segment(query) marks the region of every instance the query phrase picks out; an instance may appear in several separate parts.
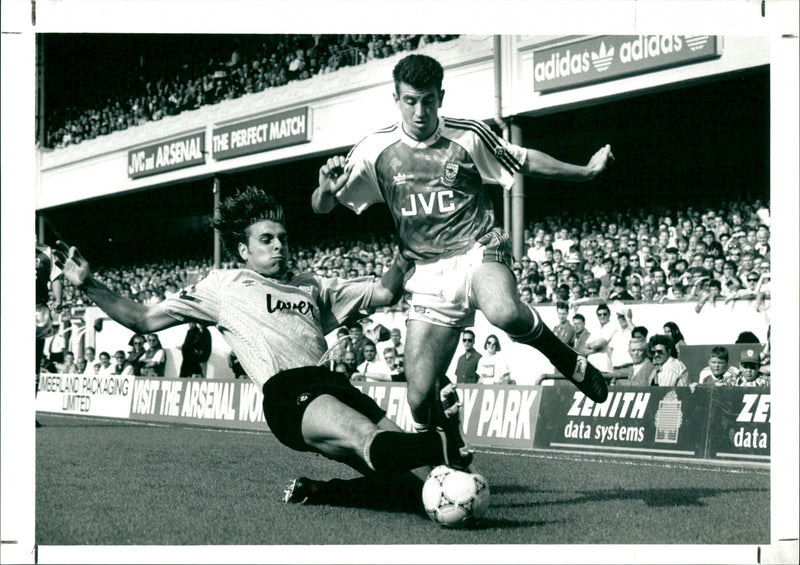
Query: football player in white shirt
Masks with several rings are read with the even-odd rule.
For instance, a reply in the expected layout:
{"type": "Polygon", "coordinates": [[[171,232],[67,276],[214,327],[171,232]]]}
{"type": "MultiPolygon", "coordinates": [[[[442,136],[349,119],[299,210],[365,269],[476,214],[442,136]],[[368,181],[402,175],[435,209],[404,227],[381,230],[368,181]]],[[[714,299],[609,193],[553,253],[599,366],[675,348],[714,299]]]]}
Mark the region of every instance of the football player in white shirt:
{"type": "Polygon", "coordinates": [[[317,365],[327,350],[325,335],[371,308],[391,305],[401,297],[403,276],[411,264],[399,256],[380,279],[370,276],[347,280],[306,273],[295,276],[288,269],[289,255],[283,209],[268,195],[256,187],[248,187],[222,202],[212,223],[220,233],[226,249],[243,264],[239,269],[212,270],[205,278],[180,295],[148,306],[118,295],[93,277],[89,265],[77,249],[59,241],[55,257],[67,280],[85,292],[90,299],[116,321],[138,333],[151,333],[190,321],[217,327],[251,379],[263,388],[263,408],[268,426],[280,441],[295,450],[315,452],[347,464],[367,476],[347,482],[348,487],[304,478],[293,481],[283,496],[286,502],[338,503],[347,492],[371,491],[356,481],[391,476],[407,477],[410,488],[419,489],[430,465],[447,464],[459,454],[443,432],[404,433],[371,398],[352,386],[347,376],[317,365]],[[406,471],[416,470],[418,478],[414,479],[406,471]]]}

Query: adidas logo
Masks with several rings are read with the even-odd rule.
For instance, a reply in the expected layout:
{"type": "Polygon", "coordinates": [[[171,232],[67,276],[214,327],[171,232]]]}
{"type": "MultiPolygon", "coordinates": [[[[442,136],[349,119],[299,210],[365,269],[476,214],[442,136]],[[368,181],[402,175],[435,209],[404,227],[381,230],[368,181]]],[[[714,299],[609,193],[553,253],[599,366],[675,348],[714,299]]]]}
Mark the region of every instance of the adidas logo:
{"type": "Polygon", "coordinates": [[[607,50],[604,42],[601,42],[599,52],[591,51],[591,61],[593,66],[597,72],[604,72],[610,67],[613,61],[615,50],[613,46],[607,50]]]}
{"type": "Polygon", "coordinates": [[[704,48],[709,39],[709,35],[702,35],[700,36],[685,36],[685,41],[687,45],[691,51],[698,51],[704,48]]]}

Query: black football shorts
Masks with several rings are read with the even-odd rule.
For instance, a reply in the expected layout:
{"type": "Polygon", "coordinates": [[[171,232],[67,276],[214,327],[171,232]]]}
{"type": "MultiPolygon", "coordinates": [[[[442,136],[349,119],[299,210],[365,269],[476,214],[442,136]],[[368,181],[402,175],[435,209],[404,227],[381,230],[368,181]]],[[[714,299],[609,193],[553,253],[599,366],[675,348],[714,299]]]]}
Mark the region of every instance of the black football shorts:
{"type": "Polygon", "coordinates": [[[283,371],[270,378],[263,386],[263,409],[268,426],[280,442],[297,451],[316,451],[304,442],[301,425],[304,413],[309,403],[318,396],[328,394],[362,414],[376,424],[385,416],[385,411],[378,406],[372,398],[361,392],[352,385],[346,375],[332,371],[324,367],[309,366],[283,371]]]}

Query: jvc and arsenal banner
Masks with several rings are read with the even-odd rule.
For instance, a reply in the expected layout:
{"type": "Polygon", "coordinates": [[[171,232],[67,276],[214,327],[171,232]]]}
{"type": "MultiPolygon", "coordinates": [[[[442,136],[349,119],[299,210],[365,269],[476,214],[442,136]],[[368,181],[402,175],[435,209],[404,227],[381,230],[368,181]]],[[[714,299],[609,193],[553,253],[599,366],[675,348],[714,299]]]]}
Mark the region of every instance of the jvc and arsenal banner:
{"type": "Polygon", "coordinates": [[[205,163],[205,133],[195,133],[129,151],[128,156],[128,176],[133,179],[152,175],[205,163]]]}

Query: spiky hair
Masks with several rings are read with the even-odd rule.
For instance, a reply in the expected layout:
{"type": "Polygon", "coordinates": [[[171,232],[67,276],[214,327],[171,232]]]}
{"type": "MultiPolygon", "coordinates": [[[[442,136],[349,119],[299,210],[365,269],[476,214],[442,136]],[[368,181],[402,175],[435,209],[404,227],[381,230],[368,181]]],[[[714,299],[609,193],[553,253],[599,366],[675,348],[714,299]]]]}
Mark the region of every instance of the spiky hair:
{"type": "Polygon", "coordinates": [[[238,251],[238,243],[247,243],[246,229],[254,223],[264,220],[270,220],[285,226],[285,222],[283,209],[273,198],[258,187],[248,185],[234,195],[223,200],[217,209],[215,217],[211,221],[212,227],[218,231],[226,251],[233,257],[241,261],[238,251]]]}

